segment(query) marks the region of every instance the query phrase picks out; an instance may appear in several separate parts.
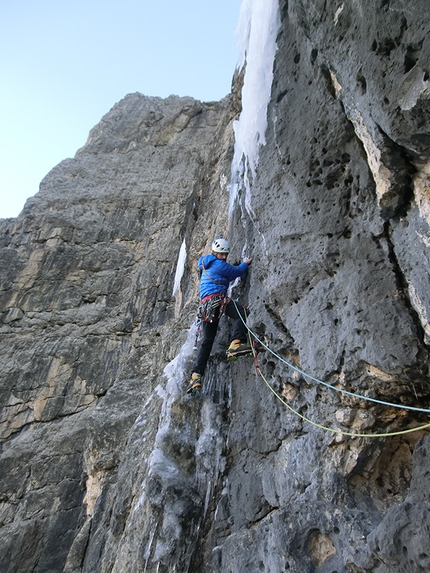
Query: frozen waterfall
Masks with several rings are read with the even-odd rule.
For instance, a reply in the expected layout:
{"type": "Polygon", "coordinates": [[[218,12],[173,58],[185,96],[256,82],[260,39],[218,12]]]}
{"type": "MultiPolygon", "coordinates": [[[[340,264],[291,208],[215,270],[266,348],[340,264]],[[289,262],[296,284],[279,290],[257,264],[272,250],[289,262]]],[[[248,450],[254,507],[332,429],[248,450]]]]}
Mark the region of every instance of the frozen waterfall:
{"type": "Polygon", "coordinates": [[[242,111],[238,120],[234,122],[235,144],[234,156],[232,162],[229,211],[231,211],[240,188],[245,187],[246,197],[245,203],[247,210],[252,212],[251,205],[250,189],[251,183],[249,177],[254,177],[258,162],[259,146],[266,143],[265,136],[267,125],[267,109],[270,99],[273,76],[273,65],[276,48],[276,37],[280,22],[278,6],[278,0],[244,0],[241,6],[238,28],[239,52],[238,68],[242,69],[246,63],[244,82],[242,93],[242,111]]]}

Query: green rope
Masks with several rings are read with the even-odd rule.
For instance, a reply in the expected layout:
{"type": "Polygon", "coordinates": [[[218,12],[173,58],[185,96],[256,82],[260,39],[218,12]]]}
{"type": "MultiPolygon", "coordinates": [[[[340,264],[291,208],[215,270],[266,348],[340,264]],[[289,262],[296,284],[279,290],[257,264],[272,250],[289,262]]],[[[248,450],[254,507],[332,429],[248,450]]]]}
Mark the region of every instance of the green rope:
{"type": "Polygon", "coordinates": [[[258,366],[258,373],[271,391],[283,405],[284,405],[292,412],[303,420],[316,427],[334,433],[346,436],[354,437],[377,438],[406,434],[421,430],[430,427],[430,423],[417,427],[405,430],[391,432],[370,434],[347,432],[339,429],[331,428],[315,422],[303,415],[288,404],[275,390],[269,383],[266,378],[262,373],[258,366]]]}
{"type": "MultiPolygon", "coordinates": [[[[263,343],[260,340],[247,325],[238,310],[238,313],[247,329],[251,347],[253,350],[255,371],[263,380],[267,386],[277,399],[293,413],[300,418],[313,426],[332,433],[350,437],[377,438],[388,437],[398,435],[402,435],[422,430],[430,427],[430,423],[429,423],[413,428],[391,432],[377,433],[369,433],[371,434],[349,432],[339,429],[333,428],[314,422],[296,410],[283,399],[270,384],[267,379],[262,373],[257,361],[257,352],[253,346],[251,335],[261,344],[273,354],[279,358],[284,362],[286,362],[263,343]]],[[[286,363],[295,370],[302,372],[292,365],[286,363]]],[[[370,400],[385,404],[387,403],[372,399],[370,400]]],[[[412,409],[422,411],[427,411],[415,408],[409,408],[412,409]]],[[[245,318],[247,318],[246,308],[245,310],[245,318]]],[[[237,310],[237,306],[235,301],[233,301],[237,310]]],[[[352,394],[355,396],[360,397],[362,396],[352,394]]],[[[396,405],[397,408],[402,406],[396,405]]],[[[367,399],[367,397],[362,398],[367,399]]]]}
{"type": "MultiPolygon", "coordinates": [[[[366,396],[354,393],[341,388],[338,388],[328,383],[318,379],[300,369],[281,357],[269,347],[251,330],[243,319],[239,312],[238,313],[249,334],[260,344],[274,356],[290,368],[299,373],[305,377],[334,390],[356,398],[380,404],[386,406],[425,413],[430,413],[430,409],[419,408],[405,405],[401,405],[384,401],[366,396]]],[[[236,301],[233,300],[233,302],[237,308],[236,301]]]]}

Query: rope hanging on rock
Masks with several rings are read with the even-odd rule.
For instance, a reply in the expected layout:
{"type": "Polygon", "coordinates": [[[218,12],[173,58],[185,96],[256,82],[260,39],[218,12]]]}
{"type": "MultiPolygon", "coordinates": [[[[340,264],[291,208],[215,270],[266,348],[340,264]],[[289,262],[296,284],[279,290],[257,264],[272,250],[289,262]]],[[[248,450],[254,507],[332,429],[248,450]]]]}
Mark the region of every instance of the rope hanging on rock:
{"type": "Polygon", "coordinates": [[[344,431],[340,429],[332,428],[323,425],[315,422],[303,415],[288,404],[276,391],[269,383],[266,378],[262,373],[259,367],[257,365],[259,375],[264,381],[271,391],[277,398],[284,405],[292,412],[303,420],[316,427],[334,433],[345,436],[354,437],[377,438],[406,434],[426,429],[430,427],[430,423],[420,426],[408,429],[391,432],[367,434],[363,433],[357,433],[344,431]]]}
{"type": "MultiPolygon", "coordinates": [[[[258,337],[256,333],[252,331],[241,317],[243,323],[252,337],[275,357],[292,369],[299,373],[305,377],[310,379],[329,388],[353,397],[377,403],[382,405],[424,413],[430,413],[430,409],[427,409],[404,405],[401,405],[384,401],[355,393],[346,390],[341,388],[338,388],[328,383],[318,379],[295,366],[280,356],[269,347],[258,337]]],[[[236,307],[237,308],[235,300],[233,301],[236,307]]]]}
{"type": "MultiPolygon", "coordinates": [[[[263,374],[258,364],[256,351],[254,349],[254,365],[257,373],[263,380],[275,397],[293,413],[303,420],[314,426],[329,432],[345,436],[353,437],[374,438],[386,437],[406,434],[426,429],[430,427],[430,423],[417,427],[392,432],[374,433],[370,434],[349,432],[343,430],[322,425],[311,420],[296,410],[286,402],[270,384],[267,379],[263,374]]],[[[319,380],[305,373],[293,365],[289,363],[273,351],[259,339],[259,337],[247,326],[245,321],[242,319],[248,331],[248,335],[251,343],[251,347],[253,347],[252,343],[251,336],[265,348],[270,351],[273,355],[296,371],[304,375],[333,389],[341,391],[342,390],[330,385],[319,380]]],[[[349,392],[342,391],[352,396],[368,400],[382,404],[404,409],[408,409],[421,412],[430,412],[430,410],[402,406],[388,403],[349,392]]],[[[233,301],[236,307],[236,302],[233,301]]]]}

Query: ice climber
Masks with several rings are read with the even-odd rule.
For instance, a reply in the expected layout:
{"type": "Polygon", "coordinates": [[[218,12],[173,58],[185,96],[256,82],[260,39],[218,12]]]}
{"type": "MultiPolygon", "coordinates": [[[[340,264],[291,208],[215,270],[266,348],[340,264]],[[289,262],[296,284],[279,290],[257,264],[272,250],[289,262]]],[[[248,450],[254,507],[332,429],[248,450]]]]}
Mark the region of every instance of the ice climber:
{"type": "Polygon", "coordinates": [[[227,359],[232,359],[245,354],[249,354],[252,350],[247,341],[247,330],[245,324],[245,313],[243,307],[235,304],[231,299],[227,298],[227,291],[230,282],[244,274],[252,262],[252,258],[247,258],[240,264],[236,266],[228,264],[226,260],[229,252],[229,245],[227,239],[219,238],[213,241],[211,254],[199,258],[198,265],[201,274],[200,287],[202,330],[202,341],[192,373],[187,392],[192,393],[200,391],[202,386],[202,379],[218,328],[219,319],[223,313],[234,320],[231,342],[227,350],[227,359]]]}

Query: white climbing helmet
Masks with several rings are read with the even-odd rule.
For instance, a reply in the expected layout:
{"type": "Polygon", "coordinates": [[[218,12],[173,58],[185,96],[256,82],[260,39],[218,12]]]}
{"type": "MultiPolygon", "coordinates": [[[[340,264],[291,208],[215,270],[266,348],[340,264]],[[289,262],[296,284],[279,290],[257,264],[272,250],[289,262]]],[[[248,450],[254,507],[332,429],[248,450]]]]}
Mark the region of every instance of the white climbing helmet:
{"type": "Polygon", "coordinates": [[[229,252],[229,244],[227,240],[222,238],[218,238],[213,241],[212,246],[212,251],[218,253],[224,253],[228,254],[229,252]]]}

